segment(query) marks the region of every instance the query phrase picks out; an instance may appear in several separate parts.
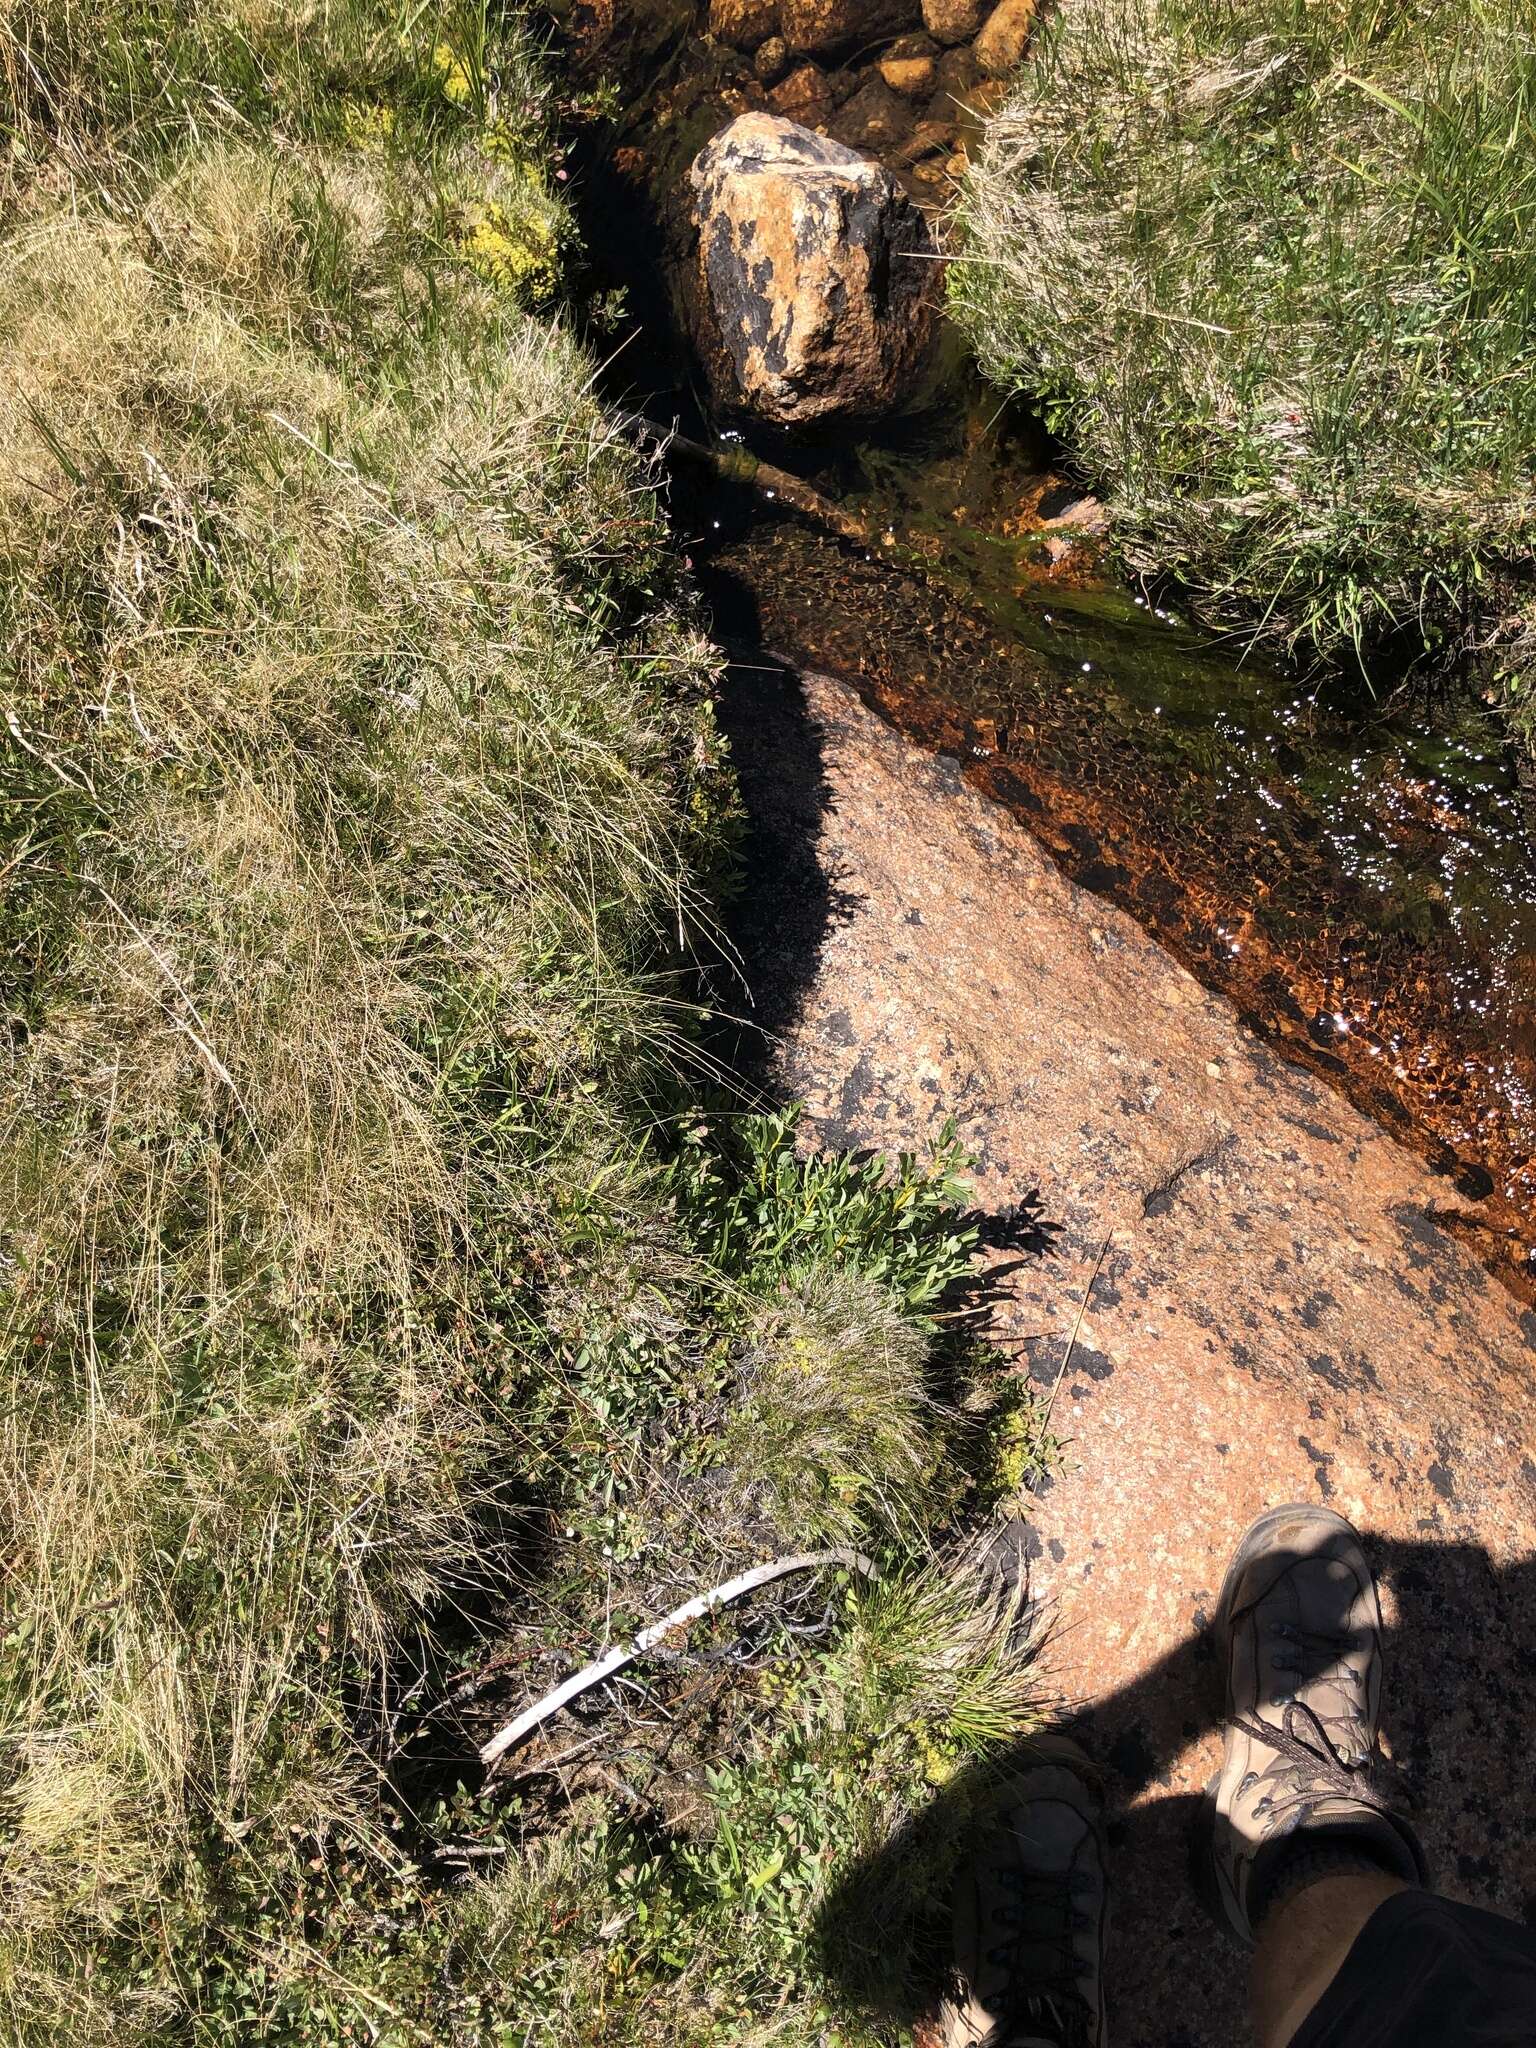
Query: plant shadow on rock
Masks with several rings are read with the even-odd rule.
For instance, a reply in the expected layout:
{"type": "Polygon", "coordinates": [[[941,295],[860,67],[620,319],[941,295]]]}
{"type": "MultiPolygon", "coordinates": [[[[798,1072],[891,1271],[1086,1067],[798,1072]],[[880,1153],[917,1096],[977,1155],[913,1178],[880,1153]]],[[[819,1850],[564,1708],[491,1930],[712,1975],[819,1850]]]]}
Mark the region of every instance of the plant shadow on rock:
{"type": "MultiPolygon", "coordinates": [[[[1499,1568],[1480,1544],[1367,1536],[1366,1551],[1396,1610],[1384,1633],[1383,1738],[1401,1801],[1423,1840],[1436,1887],[1479,1906],[1536,1922],[1536,1807],[1528,1770],[1531,1675],[1527,1649],[1536,1621],[1536,1563],[1499,1568]]],[[[1188,1637],[1134,1681],[1103,1699],[1064,1711],[1059,1728],[1083,1746],[1104,1788],[1112,1917],[1107,1977],[1112,2022],[1141,2041],[1213,2048],[1244,2036],[1246,1967],[1200,1904],[1201,1850],[1198,1796],[1156,1793],[1185,1749],[1222,1722],[1224,1671],[1213,1625],[1215,1589],[1188,1637]]],[[[879,2027],[913,2028],[923,2041],[946,1988],[950,1941],[943,1901],[977,1815],[996,1799],[999,1782],[1031,1760],[1027,1742],[1007,1756],[961,1771],[898,1835],[844,1873],[820,1906],[816,1932],[819,1955],[839,1998],[879,2027]]]]}

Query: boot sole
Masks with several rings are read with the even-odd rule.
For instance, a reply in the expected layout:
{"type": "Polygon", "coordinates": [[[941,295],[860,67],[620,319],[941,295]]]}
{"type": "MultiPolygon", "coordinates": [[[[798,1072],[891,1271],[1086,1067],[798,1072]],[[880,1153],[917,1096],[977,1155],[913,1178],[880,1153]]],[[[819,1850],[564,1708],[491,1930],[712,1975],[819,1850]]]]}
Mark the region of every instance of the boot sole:
{"type": "Polygon", "coordinates": [[[1101,1866],[1105,1875],[1103,1906],[1100,1936],[1100,1999],[1099,2030],[1095,2048],[1109,2048],[1108,2019],[1103,2000],[1105,1961],[1112,1924],[1113,1895],[1108,1876],[1108,1845],[1103,1809],[1105,1788],[1103,1771],[1070,1736],[1047,1733],[1027,1741],[1019,1767],[1025,1770],[1036,1764],[1065,1766],[1078,1776],[1089,1790],[1094,1802],[1094,1809],[1089,1818],[1097,1838],[1101,1866]]]}

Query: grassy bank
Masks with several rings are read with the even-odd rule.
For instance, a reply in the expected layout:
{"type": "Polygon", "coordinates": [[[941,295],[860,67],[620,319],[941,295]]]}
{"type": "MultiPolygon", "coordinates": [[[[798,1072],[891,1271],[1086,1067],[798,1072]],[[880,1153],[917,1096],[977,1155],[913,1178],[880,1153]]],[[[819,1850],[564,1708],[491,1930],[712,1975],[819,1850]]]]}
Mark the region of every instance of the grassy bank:
{"type": "MultiPolygon", "coordinates": [[[[732,837],[732,792],[710,716],[711,657],[666,554],[651,475],[606,420],[559,308],[568,243],[545,76],[516,20],[394,13],[365,1],[76,8],[42,0],[4,14],[4,244],[0,256],[0,644],[7,725],[0,788],[5,1083],[0,1122],[5,1621],[0,1650],[0,2032],[15,2042],[572,2042],[725,2039],[773,2008],[777,2037],[814,2036],[850,1993],[817,1945],[816,1904],[850,1859],[886,1839],[958,1765],[1030,1721],[1027,1656],[1005,1596],[980,1603],[959,1530],[1041,1453],[1036,1417],[993,1390],[941,1309],[972,1257],[951,1156],[874,1168],[797,1158],[789,1121],[701,1111],[696,979],[732,837]],[[562,1724],[535,1761],[591,1736],[583,1765],[479,1783],[475,1740],[593,1651],[748,1563],[829,1539],[873,1552],[881,1580],[824,1574],[788,1599],[761,1597],[562,1724]]],[[[925,1866],[906,1897],[916,1927],[943,1879],[925,1866]]],[[[899,1928],[858,1952],[900,1972],[899,1928]]]]}
{"type": "Polygon", "coordinates": [[[970,175],[959,213],[964,261],[951,272],[952,302],[990,374],[1005,387],[1048,399],[1059,427],[1108,498],[1131,567],[1183,578],[1215,625],[1380,678],[1465,661],[1507,694],[1518,723],[1532,730],[1536,623],[1531,571],[1536,541],[1536,248],[1528,229],[1536,192],[1536,45],[1527,13],[1510,0],[1420,0],[1385,12],[1345,0],[1115,0],[1107,8],[1066,0],[1050,16],[970,175]]]}

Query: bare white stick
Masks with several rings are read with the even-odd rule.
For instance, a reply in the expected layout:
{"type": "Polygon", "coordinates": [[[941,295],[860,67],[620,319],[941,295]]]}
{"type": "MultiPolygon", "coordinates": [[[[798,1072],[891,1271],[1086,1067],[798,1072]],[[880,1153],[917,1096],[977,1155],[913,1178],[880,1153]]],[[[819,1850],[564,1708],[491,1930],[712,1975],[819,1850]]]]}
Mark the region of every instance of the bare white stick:
{"type": "Polygon", "coordinates": [[[500,1730],[479,1751],[481,1763],[489,1767],[567,1703],[619,1671],[661,1643],[669,1634],[699,1619],[714,1608],[729,1603],[752,1590],[792,1573],[832,1565],[845,1566],[873,1579],[879,1572],[869,1557],[845,1547],[790,1555],[762,1564],[699,1595],[640,1632],[628,1646],[616,1646],[560,1684],[500,1730]]]}

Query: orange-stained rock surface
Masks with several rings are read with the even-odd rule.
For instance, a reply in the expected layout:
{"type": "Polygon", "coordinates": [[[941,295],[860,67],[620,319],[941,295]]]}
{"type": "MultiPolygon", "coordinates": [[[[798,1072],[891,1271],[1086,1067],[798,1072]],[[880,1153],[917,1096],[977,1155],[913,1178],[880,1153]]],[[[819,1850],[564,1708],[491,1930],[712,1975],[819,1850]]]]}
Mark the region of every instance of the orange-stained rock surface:
{"type": "Polygon", "coordinates": [[[1022,60],[1034,27],[1037,0],[999,0],[975,38],[975,52],[983,70],[994,78],[1005,78],[1022,60]]]}
{"type": "Polygon", "coordinates": [[[715,39],[752,51],[777,32],[779,15],[778,0],[709,0],[707,16],[707,33],[715,39]]]}
{"type": "Polygon", "coordinates": [[[756,843],[742,938],[784,1091],[807,1100],[813,1141],[888,1149],[923,1145],[951,1117],[977,1159],[975,1195],[1006,1241],[1008,1215],[1037,1188],[1053,1249],[1000,1248],[999,1342],[1054,1402],[1064,1468],[1032,1508],[1035,1589],[1055,1614],[1047,1676],[1072,1704],[1110,1785],[1115,1906],[1111,2020],[1117,2043],[1224,2048],[1245,2038],[1242,1959],[1212,1931],[1187,1882],[1186,1823],[1215,1759],[1218,1671],[1206,1628],[1232,1542],[1255,1512],[1289,1498],[1327,1500],[1369,1534],[1391,1625],[1386,1737],[1417,1795],[1419,1825],[1444,1890],[1518,1914],[1536,1907],[1536,1772],[1530,1767],[1536,1656],[1536,1321],[1434,1219],[1444,1186],[1348,1103],[1262,1046],[1127,917],[1064,879],[1025,830],[964,783],[955,766],[902,740],[836,681],[741,670],[725,705],[756,843]]]}
{"type": "Polygon", "coordinates": [[[866,45],[917,25],[919,9],[914,0],[779,0],[783,32],[791,50],[826,51],[853,45],[866,45]]]}

